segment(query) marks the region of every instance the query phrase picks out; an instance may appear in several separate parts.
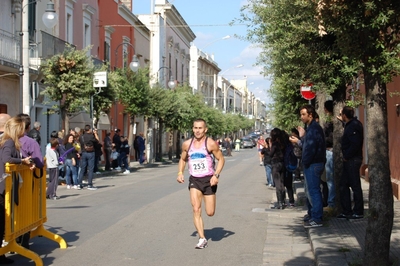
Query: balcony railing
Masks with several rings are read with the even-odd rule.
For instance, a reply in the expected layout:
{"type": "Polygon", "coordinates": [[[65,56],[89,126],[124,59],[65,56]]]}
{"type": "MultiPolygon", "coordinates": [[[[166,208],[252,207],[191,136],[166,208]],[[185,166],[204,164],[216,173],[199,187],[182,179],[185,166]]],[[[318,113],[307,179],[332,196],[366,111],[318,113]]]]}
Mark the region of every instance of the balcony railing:
{"type": "MultiPolygon", "coordinates": [[[[63,53],[68,42],[49,34],[43,31],[41,31],[42,35],[42,56],[40,56],[44,59],[48,59],[54,55],[63,53]]],[[[74,47],[76,46],[72,45],[70,46],[74,47]]]]}
{"type": "Polygon", "coordinates": [[[6,31],[0,29],[0,59],[6,62],[3,63],[7,62],[11,65],[20,65],[20,62],[21,40],[15,35],[6,31]]]}

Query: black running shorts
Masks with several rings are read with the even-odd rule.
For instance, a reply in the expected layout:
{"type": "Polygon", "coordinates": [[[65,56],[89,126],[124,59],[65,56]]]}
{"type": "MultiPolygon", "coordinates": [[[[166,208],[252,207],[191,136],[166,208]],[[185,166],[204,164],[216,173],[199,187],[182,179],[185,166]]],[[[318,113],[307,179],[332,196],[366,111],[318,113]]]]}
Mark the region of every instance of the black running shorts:
{"type": "Polygon", "coordinates": [[[217,190],[217,185],[211,186],[210,184],[210,180],[212,177],[213,176],[197,178],[192,176],[190,176],[189,180],[188,189],[194,188],[202,192],[203,195],[212,195],[216,194],[217,190]]]}

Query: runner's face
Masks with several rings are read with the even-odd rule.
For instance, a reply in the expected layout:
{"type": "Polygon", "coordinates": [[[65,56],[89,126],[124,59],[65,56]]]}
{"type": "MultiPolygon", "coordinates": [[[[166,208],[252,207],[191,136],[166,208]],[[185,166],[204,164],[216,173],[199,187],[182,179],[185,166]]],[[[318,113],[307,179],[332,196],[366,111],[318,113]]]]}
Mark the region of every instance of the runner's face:
{"type": "Polygon", "coordinates": [[[205,127],[205,123],[203,122],[194,122],[193,127],[193,132],[195,137],[199,139],[205,136],[206,131],[207,133],[207,128],[205,127]]]}

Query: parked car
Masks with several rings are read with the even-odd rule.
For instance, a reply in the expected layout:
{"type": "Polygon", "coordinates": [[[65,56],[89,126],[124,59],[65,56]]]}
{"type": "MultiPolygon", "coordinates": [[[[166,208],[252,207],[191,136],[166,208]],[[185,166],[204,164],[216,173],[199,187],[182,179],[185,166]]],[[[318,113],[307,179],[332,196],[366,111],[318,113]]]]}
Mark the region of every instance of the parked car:
{"type": "Polygon", "coordinates": [[[246,148],[253,148],[254,146],[254,144],[251,138],[242,138],[240,143],[240,147],[241,149],[246,148]]]}

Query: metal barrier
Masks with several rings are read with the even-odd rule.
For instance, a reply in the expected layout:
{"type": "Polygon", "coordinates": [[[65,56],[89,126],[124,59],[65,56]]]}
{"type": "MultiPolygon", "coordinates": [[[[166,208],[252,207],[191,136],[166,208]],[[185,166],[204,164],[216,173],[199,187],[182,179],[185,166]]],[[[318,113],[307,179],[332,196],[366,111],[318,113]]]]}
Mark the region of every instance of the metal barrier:
{"type": "Polygon", "coordinates": [[[10,175],[2,182],[5,182],[5,231],[4,240],[9,243],[0,249],[0,255],[10,252],[15,252],[34,261],[37,266],[42,266],[43,262],[39,255],[30,250],[23,247],[16,242],[17,237],[21,236],[26,233],[30,232],[31,238],[38,236],[42,236],[59,243],[61,249],[67,248],[67,243],[62,237],[49,231],[44,228],[44,224],[47,220],[46,211],[46,169],[41,170],[36,168],[34,172],[30,170],[28,166],[11,164],[7,163],[4,171],[10,175]],[[34,173],[38,177],[42,170],[42,177],[38,178],[34,177],[34,173]]]}

